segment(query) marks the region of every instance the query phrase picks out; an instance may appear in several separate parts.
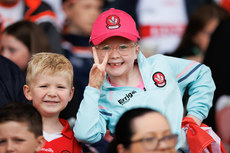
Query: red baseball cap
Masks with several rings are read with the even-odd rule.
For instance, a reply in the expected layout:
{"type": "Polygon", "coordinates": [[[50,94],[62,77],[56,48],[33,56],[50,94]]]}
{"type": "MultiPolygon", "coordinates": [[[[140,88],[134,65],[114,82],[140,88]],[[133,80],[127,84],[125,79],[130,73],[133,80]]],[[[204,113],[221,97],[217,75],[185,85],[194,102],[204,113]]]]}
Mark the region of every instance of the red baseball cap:
{"type": "Polygon", "coordinates": [[[128,39],[134,41],[136,41],[141,38],[140,37],[138,32],[136,28],[136,24],[132,17],[130,15],[123,11],[116,9],[112,8],[108,10],[99,15],[95,22],[94,23],[91,33],[91,37],[90,38],[89,43],[94,43],[92,44],[97,45],[104,41],[106,39],[115,36],[120,36],[128,39]]]}

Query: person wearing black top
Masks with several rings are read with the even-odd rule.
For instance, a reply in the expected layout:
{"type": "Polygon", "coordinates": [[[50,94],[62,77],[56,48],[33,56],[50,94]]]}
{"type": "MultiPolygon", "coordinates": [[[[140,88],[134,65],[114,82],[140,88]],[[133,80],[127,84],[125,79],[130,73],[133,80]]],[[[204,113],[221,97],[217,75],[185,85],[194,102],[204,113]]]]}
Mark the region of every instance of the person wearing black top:
{"type": "Polygon", "coordinates": [[[1,107],[6,104],[12,102],[28,102],[25,97],[23,91],[23,86],[25,83],[25,76],[24,74],[17,65],[12,62],[4,57],[0,55],[0,72],[1,70],[0,77],[0,107],[1,107]]]}

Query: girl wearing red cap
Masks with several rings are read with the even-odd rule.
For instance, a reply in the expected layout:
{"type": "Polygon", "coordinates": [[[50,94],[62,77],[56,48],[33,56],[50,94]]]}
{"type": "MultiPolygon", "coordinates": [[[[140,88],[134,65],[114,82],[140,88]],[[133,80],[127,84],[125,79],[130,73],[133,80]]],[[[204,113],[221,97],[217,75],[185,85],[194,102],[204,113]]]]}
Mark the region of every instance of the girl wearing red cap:
{"type": "Polygon", "coordinates": [[[215,88],[214,82],[212,78],[210,69],[206,66],[197,62],[183,59],[170,57],[162,55],[157,55],[147,58],[141,53],[138,41],[140,38],[134,21],[130,15],[120,10],[111,8],[111,9],[102,13],[96,20],[93,27],[90,40],[95,63],[91,69],[89,79],[89,83],[84,92],[84,98],[81,103],[77,115],[77,119],[74,128],[75,135],[77,139],[85,142],[92,143],[99,141],[105,134],[108,128],[113,135],[116,123],[122,114],[129,109],[140,107],[146,107],[154,109],[166,116],[172,129],[172,134],[179,134],[178,149],[182,146],[184,140],[181,133],[181,124],[184,113],[182,98],[185,89],[188,88],[190,96],[187,107],[187,112],[186,116],[193,118],[198,125],[207,117],[209,110],[212,105],[212,101],[215,88]]]}

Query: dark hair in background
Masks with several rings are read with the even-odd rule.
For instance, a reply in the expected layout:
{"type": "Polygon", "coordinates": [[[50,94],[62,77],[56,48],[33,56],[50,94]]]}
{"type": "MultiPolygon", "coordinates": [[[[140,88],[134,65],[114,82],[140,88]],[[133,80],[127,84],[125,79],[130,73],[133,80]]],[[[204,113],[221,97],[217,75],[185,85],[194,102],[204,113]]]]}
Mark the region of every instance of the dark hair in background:
{"type": "Polygon", "coordinates": [[[216,30],[213,34],[211,41],[204,59],[204,64],[208,66],[209,66],[212,71],[212,76],[214,80],[216,85],[216,89],[213,100],[213,106],[210,110],[208,117],[203,122],[212,127],[215,132],[216,130],[216,124],[214,119],[215,117],[216,109],[215,111],[216,103],[222,95],[230,95],[230,79],[229,81],[230,75],[229,62],[230,52],[229,54],[230,48],[230,17],[227,19],[222,21],[219,25],[216,30]]]}
{"type": "Polygon", "coordinates": [[[11,121],[25,123],[28,125],[28,129],[37,137],[42,135],[42,118],[40,114],[37,110],[38,109],[34,108],[32,104],[26,103],[18,103],[13,102],[9,103],[0,108],[0,124],[11,121]]]}
{"type": "Polygon", "coordinates": [[[196,44],[194,44],[193,40],[194,36],[204,29],[204,28],[210,20],[216,18],[220,20],[220,21],[228,17],[229,15],[227,11],[223,8],[217,4],[213,3],[209,3],[211,4],[204,4],[198,7],[193,11],[189,17],[188,23],[186,28],[184,32],[180,43],[178,47],[174,53],[173,52],[173,56],[177,57],[190,56],[194,55],[193,51],[188,49],[192,49],[191,47],[195,45],[195,46],[199,48],[200,47],[196,44]]]}
{"type": "Polygon", "coordinates": [[[114,136],[114,138],[110,144],[108,148],[107,153],[117,153],[117,148],[116,148],[118,144],[124,144],[122,145],[126,148],[130,148],[129,147],[131,143],[131,137],[133,136],[134,132],[132,126],[133,120],[136,118],[144,115],[151,112],[156,112],[158,111],[148,108],[135,108],[130,110],[129,110],[124,113],[120,118],[116,125],[114,136]]]}
{"type": "Polygon", "coordinates": [[[31,54],[37,53],[40,52],[49,52],[51,51],[49,42],[47,36],[42,28],[38,25],[32,22],[27,20],[22,20],[24,21],[19,21],[8,26],[3,32],[3,33],[14,36],[16,38],[24,44],[28,49],[31,54]]]}

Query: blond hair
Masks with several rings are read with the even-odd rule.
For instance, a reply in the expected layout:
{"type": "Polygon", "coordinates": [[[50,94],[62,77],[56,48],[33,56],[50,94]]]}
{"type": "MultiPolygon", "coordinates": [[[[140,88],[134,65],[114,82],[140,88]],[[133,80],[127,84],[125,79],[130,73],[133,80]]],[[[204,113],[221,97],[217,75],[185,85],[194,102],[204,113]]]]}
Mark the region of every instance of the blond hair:
{"type": "Polygon", "coordinates": [[[58,73],[67,73],[69,74],[69,78],[71,85],[72,88],[73,84],[73,67],[69,60],[64,56],[60,54],[54,53],[43,52],[35,54],[30,58],[30,59],[28,63],[26,78],[26,84],[31,86],[32,80],[36,75],[43,73],[53,74],[58,73]]]}

